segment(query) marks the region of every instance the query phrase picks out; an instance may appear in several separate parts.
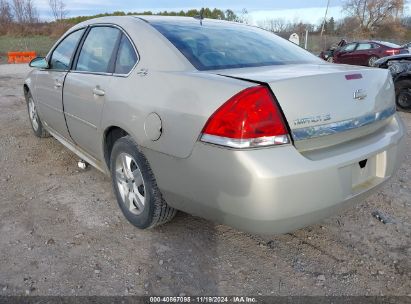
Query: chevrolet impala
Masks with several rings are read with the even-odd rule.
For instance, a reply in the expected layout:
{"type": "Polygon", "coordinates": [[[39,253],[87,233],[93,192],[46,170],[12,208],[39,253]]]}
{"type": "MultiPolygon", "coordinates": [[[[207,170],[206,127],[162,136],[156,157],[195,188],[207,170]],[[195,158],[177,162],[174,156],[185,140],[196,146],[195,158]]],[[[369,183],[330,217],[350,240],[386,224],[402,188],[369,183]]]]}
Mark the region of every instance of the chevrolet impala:
{"type": "Polygon", "coordinates": [[[34,68],[25,81],[24,90],[32,129],[37,137],[52,136],[84,160],[111,177],[114,191],[121,211],[132,224],[141,229],[153,227],[171,220],[179,210],[254,233],[267,234],[288,232],[321,220],[357,202],[362,201],[391,177],[400,164],[404,143],[404,127],[396,111],[393,80],[387,70],[327,63],[299,47],[267,31],[251,26],[223,21],[194,18],[147,16],[124,16],[92,19],[74,26],[56,43],[45,58],[36,58],[29,65],[34,68]]]}

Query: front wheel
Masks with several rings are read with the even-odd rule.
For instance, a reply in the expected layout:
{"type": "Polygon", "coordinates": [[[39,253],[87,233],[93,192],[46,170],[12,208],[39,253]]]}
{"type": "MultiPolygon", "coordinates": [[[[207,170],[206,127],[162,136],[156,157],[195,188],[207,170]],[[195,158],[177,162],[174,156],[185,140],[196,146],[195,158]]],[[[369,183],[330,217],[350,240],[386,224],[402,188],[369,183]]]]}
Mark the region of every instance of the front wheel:
{"type": "Polygon", "coordinates": [[[395,83],[396,98],[397,108],[402,111],[411,112],[411,80],[405,79],[399,81],[395,83]]]}
{"type": "Polygon", "coordinates": [[[165,223],[171,220],[176,214],[176,209],[167,205],[158,187],[153,173],[145,156],[142,154],[134,140],[129,136],[125,136],[116,141],[112,150],[110,161],[110,167],[113,186],[114,190],[119,206],[123,213],[130,223],[141,229],[151,228],[165,223]]]}
{"type": "Polygon", "coordinates": [[[29,91],[26,97],[28,112],[31,125],[34,133],[37,137],[44,138],[49,136],[49,133],[44,129],[41,121],[38,115],[37,108],[34,102],[34,100],[32,96],[29,91]]]}

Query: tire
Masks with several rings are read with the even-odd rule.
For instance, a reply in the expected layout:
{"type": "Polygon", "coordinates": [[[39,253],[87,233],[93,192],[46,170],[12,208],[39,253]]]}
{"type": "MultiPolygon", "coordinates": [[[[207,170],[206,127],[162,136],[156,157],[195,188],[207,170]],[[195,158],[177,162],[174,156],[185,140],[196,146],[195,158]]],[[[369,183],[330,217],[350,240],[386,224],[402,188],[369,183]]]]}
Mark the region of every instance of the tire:
{"type": "Polygon", "coordinates": [[[44,128],[41,121],[37,111],[37,108],[34,102],[34,100],[30,92],[28,92],[26,96],[26,100],[29,117],[30,123],[33,131],[36,136],[40,138],[45,138],[50,136],[50,135],[44,128]]]}
{"type": "Polygon", "coordinates": [[[375,56],[371,56],[368,60],[368,66],[370,67],[374,67],[375,60],[376,62],[379,58],[375,56]]]}
{"type": "Polygon", "coordinates": [[[117,201],[122,212],[129,222],[138,228],[143,229],[152,228],[170,221],[176,214],[177,210],[167,205],[158,187],[153,173],[145,156],[142,154],[134,140],[128,135],[117,140],[113,147],[110,158],[110,168],[113,188],[117,201]]]}
{"type": "Polygon", "coordinates": [[[334,60],[332,56],[330,56],[327,58],[327,62],[332,63],[334,62],[334,60]]]}
{"type": "Polygon", "coordinates": [[[398,110],[406,112],[411,112],[411,80],[407,79],[403,79],[395,83],[396,101],[397,106],[398,110]]]}

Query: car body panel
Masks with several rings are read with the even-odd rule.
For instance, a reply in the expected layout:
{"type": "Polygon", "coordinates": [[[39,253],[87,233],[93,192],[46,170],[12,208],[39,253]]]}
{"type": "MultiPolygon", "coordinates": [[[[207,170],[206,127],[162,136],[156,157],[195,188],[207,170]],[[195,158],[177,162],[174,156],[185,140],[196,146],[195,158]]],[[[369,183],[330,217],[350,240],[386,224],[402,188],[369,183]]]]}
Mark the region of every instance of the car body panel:
{"type": "Polygon", "coordinates": [[[411,54],[398,54],[400,55],[396,55],[384,57],[375,62],[375,67],[380,67],[386,64],[390,61],[397,60],[411,60],[411,54]]]}
{"type": "Polygon", "coordinates": [[[384,129],[357,140],[331,148],[302,154],[291,145],[279,147],[242,151],[222,148],[202,143],[197,143],[191,156],[186,159],[172,158],[165,154],[144,150],[156,176],[157,181],[167,202],[177,209],[233,226],[243,230],[264,234],[288,232],[315,222],[351,204],[361,201],[394,173],[403,157],[404,147],[404,126],[396,114],[384,129]],[[373,171],[362,181],[357,184],[361,170],[357,170],[359,162],[365,159],[375,163],[373,171]]]}
{"type": "Polygon", "coordinates": [[[343,47],[347,44],[347,41],[345,39],[341,39],[339,42],[332,45],[327,49],[322,51],[319,55],[320,58],[324,60],[329,62],[333,62],[334,58],[333,60],[334,53],[337,49],[338,50],[343,47]]]}
{"type": "MultiPolygon", "coordinates": [[[[328,123],[336,123],[360,116],[379,113],[394,104],[392,81],[387,71],[324,63],[274,66],[225,70],[199,71],[163,36],[149,24],[150,18],[159,19],[164,17],[107,17],[86,21],[69,30],[96,25],[112,25],[124,30],[138,51],[139,61],[128,75],[91,74],[69,71],[63,84],[61,112],[41,111],[40,115],[50,133],[72,151],[108,175],[109,171],[105,158],[105,134],[111,127],[120,127],[133,138],[148,160],[160,189],[169,206],[249,231],[260,233],[282,233],[301,227],[328,215],[345,205],[358,201],[373,191],[393,174],[401,159],[404,135],[404,128],[398,115],[392,113],[382,120],[350,130],[303,141],[296,140],[291,144],[254,149],[235,149],[204,143],[200,140],[204,126],[216,110],[234,95],[250,86],[265,85],[269,87],[277,98],[292,133],[302,127],[316,127],[328,123]],[[162,135],[157,139],[150,138],[149,119],[154,113],[159,117],[160,126],[155,126],[162,135]],[[357,101],[353,99],[358,89],[366,90],[366,96],[357,101]],[[322,121],[304,120],[307,116],[323,116],[328,118],[322,121]],[[92,93],[95,88],[104,90],[104,97],[92,93]],[[359,168],[359,162],[366,160],[370,164],[364,168],[359,168]],[[361,78],[349,80],[345,76],[361,74],[361,78]],[[66,134],[63,127],[67,119],[66,134]],[[294,124],[303,119],[304,124],[294,124]]],[[[52,83],[38,82],[38,75],[46,74],[46,70],[35,70],[25,82],[34,94],[35,101],[44,100],[52,87],[52,83]]],[[[200,22],[191,18],[178,19],[183,22],[200,22]]]]}
{"type": "MultiPolygon", "coordinates": [[[[219,74],[242,79],[251,79],[269,84],[277,100],[283,111],[293,135],[304,129],[311,128],[313,133],[315,128],[323,125],[327,125],[384,111],[393,107],[392,101],[394,97],[392,78],[387,71],[381,72],[371,68],[367,68],[329,64],[324,63],[319,65],[293,65],[246,69],[238,69],[218,71],[219,74]],[[361,99],[355,99],[355,93],[360,90],[367,96],[361,99]],[[358,79],[346,80],[354,74],[358,79]],[[325,89],[318,89],[319,82],[325,89]]],[[[352,140],[357,136],[364,136],[363,129],[358,129],[340,136],[327,137],[320,141],[313,141],[311,145],[308,140],[300,144],[301,138],[294,137],[295,145],[303,149],[317,148],[320,146],[337,144],[342,141],[352,140]]],[[[311,134],[311,137],[316,137],[316,134],[311,134]]],[[[375,131],[371,128],[370,132],[375,131]]]]}
{"type": "Polygon", "coordinates": [[[104,106],[101,129],[105,130],[111,126],[122,127],[134,137],[139,145],[143,146],[156,151],[169,154],[175,157],[184,158],[189,156],[207,120],[218,107],[238,92],[253,85],[252,83],[232,79],[228,80],[225,77],[198,72],[170,72],[156,71],[149,69],[147,76],[131,75],[127,78],[114,78],[112,84],[116,88],[104,106]],[[145,120],[152,113],[157,113],[162,123],[162,135],[158,140],[154,141],[147,137],[144,128],[145,120]],[[153,92],[159,91],[158,85],[162,83],[161,94],[157,94],[154,101],[153,92]],[[208,87],[214,89],[204,90],[208,87]],[[135,88],[130,91],[130,87],[135,88]]]}
{"type": "Polygon", "coordinates": [[[113,78],[106,75],[96,75],[87,73],[71,72],[67,76],[64,85],[64,90],[63,97],[65,106],[64,111],[68,127],[72,138],[76,144],[82,147],[92,155],[96,157],[101,157],[101,140],[99,135],[101,134],[101,121],[102,113],[105,101],[110,98],[111,89],[109,90],[113,78]],[[107,96],[99,96],[93,92],[96,88],[103,92],[107,91],[107,96]]]}
{"type": "Polygon", "coordinates": [[[67,72],[63,71],[58,71],[38,70],[36,73],[36,84],[34,92],[36,101],[38,105],[39,114],[46,124],[62,136],[67,140],[71,140],[67,127],[63,110],[64,106],[63,105],[62,92],[64,80],[66,76],[67,72]]]}
{"type": "Polygon", "coordinates": [[[346,64],[350,63],[350,60],[352,56],[352,54],[355,50],[358,45],[358,43],[354,42],[350,43],[339,49],[334,51],[333,55],[333,59],[334,63],[339,63],[346,64]],[[347,48],[350,48],[350,50],[347,50],[347,48]]]}

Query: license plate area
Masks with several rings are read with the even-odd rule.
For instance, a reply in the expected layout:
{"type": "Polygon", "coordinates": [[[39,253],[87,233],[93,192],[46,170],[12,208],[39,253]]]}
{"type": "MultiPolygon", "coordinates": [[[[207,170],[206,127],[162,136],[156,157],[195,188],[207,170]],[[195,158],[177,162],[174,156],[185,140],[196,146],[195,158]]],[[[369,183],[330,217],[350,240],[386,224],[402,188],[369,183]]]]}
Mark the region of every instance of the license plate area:
{"type": "Polygon", "coordinates": [[[392,168],[387,168],[388,151],[383,151],[379,153],[372,155],[367,158],[361,159],[339,169],[339,173],[343,195],[344,197],[348,198],[368,190],[380,184],[389,174],[392,170],[392,168]]]}
{"type": "Polygon", "coordinates": [[[352,190],[356,189],[363,184],[367,184],[367,182],[371,181],[376,178],[377,174],[377,164],[376,160],[377,158],[378,157],[374,156],[367,159],[365,159],[351,165],[351,172],[352,190]]]}

